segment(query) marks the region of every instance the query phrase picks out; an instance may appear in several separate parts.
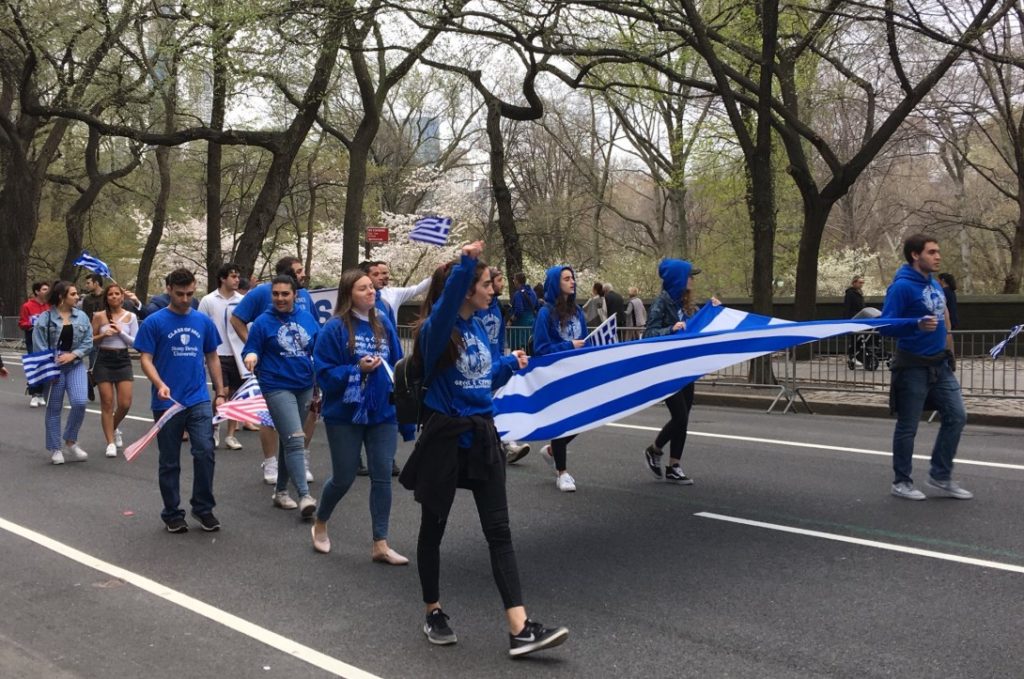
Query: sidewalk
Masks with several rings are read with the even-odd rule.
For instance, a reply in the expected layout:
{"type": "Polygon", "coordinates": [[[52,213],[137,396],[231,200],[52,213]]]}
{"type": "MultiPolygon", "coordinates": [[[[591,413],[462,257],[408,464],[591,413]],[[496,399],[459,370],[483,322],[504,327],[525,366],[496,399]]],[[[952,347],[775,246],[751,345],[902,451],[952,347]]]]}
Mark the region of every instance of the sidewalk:
{"type": "MultiPolygon", "coordinates": [[[[801,387],[801,394],[814,414],[890,418],[887,392],[869,393],[816,390],[811,387],[801,387]]],[[[698,382],[696,388],[696,405],[718,405],[767,410],[778,393],[778,388],[752,388],[739,386],[703,384],[698,382]]],[[[1024,428],[1024,399],[965,397],[964,401],[968,415],[968,425],[977,424],[1020,428],[1024,428]]],[[[802,400],[797,395],[788,414],[797,413],[801,416],[809,416],[802,400]]],[[[781,415],[787,404],[788,398],[779,398],[772,412],[781,415]]]]}

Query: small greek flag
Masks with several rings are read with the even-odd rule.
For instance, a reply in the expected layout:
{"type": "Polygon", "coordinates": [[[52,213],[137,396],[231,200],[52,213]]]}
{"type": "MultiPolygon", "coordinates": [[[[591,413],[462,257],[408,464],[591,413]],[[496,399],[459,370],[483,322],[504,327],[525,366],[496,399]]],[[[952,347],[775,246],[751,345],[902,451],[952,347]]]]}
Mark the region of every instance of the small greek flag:
{"type": "Polygon", "coordinates": [[[1012,328],[1008,336],[993,347],[989,352],[993,360],[1003,351],[1007,344],[1017,336],[1024,328],[1024,324],[1020,324],[1012,328]]]}
{"type": "Polygon", "coordinates": [[[603,323],[585,338],[585,342],[584,346],[603,346],[617,343],[617,324],[616,315],[613,314],[603,323]]]}
{"type": "Polygon", "coordinates": [[[80,256],[74,261],[73,265],[82,267],[107,278],[112,278],[110,270],[106,263],[92,256],[84,249],[80,256]]]}
{"type": "Polygon", "coordinates": [[[22,358],[22,363],[26,378],[29,387],[34,387],[45,383],[60,376],[60,369],[55,360],[55,354],[51,349],[25,354],[22,358]]]}
{"type": "Polygon", "coordinates": [[[409,235],[410,240],[441,246],[446,245],[452,224],[452,219],[447,217],[432,216],[422,218],[416,221],[413,229],[409,235]]]}

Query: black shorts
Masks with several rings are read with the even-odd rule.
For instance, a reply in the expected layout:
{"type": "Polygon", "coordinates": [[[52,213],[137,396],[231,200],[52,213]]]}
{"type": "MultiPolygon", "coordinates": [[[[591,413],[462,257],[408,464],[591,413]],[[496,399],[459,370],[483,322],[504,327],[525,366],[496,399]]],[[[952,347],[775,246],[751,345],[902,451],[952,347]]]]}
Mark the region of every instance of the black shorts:
{"type": "Polygon", "coordinates": [[[234,356],[227,356],[219,355],[223,384],[232,392],[241,387],[244,381],[241,376],[234,356]]]}
{"type": "Polygon", "coordinates": [[[95,383],[132,381],[134,377],[132,363],[127,349],[114,350],[100,349],[96,352],[96,361],[93,371],[93,379],[95,383]]]}

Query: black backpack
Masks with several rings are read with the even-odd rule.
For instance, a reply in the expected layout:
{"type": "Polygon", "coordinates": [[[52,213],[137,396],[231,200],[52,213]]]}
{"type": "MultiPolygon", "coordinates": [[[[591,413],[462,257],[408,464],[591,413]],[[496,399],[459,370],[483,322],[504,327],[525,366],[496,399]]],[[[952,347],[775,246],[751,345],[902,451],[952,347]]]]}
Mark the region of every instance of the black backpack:
{"type": "Polygon", "coordinates": [[[394,380],[393,399],[396,410],[397,421],[401,425],[417,425],[421,423],[422,406],[429,384],[424,379],[422,362],[414,359],[414,355],[411,351],[410,354],[397,361],[394,367],[394,380]]]}

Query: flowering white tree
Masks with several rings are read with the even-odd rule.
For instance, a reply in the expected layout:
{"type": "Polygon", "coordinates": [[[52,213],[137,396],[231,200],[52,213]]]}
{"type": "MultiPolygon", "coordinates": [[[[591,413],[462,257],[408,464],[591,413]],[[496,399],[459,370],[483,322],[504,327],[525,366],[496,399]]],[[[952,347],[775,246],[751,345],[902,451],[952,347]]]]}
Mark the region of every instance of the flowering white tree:
{"type": "Polygon", "coordinates": [[[818,291],[823,295],[842,296],[855,275],[863,276],[865,282],[862,292],[866,295],[883,295],[887,284],[879,278],[879,254],[866,247],[861,248],[846,248],[839,251],[823,254],[819,260],[818,269],[818,291]]]}

